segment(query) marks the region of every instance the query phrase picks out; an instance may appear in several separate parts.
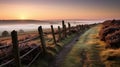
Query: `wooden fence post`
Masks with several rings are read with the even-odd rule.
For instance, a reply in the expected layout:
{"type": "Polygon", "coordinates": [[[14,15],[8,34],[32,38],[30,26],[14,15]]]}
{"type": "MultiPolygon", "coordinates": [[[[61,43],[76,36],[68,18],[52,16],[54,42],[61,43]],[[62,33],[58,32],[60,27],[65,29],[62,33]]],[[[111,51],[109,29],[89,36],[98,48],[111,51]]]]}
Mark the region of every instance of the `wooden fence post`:
{"type": "Polygon", "coordinates": [[[41,43],[43,51],[44,56],[45,55],[47,51],[46,49],[46,45],[43,33],[42,26],[41,26],[38,28],[39,36],[41,43]]]}
{"type": "Polygon", "coordinates": [[[18,40],[17,33],[14,29],[11,33],[12,40],[13,48],[13,52],[15,63],[16,67],[21,67],[20,52],[19,51],[18,40]]]}
{"type": "Polygon", "coordinates": [[[64,25],[65,29],[64,30],[64,34],[66,38],[67,36],[67,30],[66,25],[64,25]]]}
{"type": "Polygon", "coordinates": [[[71,30],[71,26],[69,22],[68,24],[69,34],[71,30]]]}
{"type": "Polygon", "coordinates": [[[57,45],[56,38],[55,39],[55,34],[54,29],[52,24],[51,26],[52,34],[53,36],[54,44],[57,45]]]}
{"type": "Polygon", "coordinates": [[[63,19],[62,21],[62,25],[63,31],[65,27],[64,26],[65,24],[63,19]]]}
{"type": "Polygon", "coordinates": [[[59,42],[61,39],[61,29],[59,25],[58,27],[58,31],[59,37],[59,42]]]}
{"type": "Polygon", "coordinates": [[[62,31],[63,33],[62,38],[65,38],[65,24],[63,19],[62,24],[62,31]]]}

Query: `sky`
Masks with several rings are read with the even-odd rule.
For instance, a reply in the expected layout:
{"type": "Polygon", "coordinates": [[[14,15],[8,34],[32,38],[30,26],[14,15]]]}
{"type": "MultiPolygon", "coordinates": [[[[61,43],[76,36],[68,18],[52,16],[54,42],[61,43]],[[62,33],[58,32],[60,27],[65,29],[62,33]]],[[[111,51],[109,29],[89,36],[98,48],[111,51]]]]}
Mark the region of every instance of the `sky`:
{"type": "Polygon", "coordinates": [[[120,0],[0,0],[0,20],[13,19],[29,19],[42,20],[46,20],[50,19],[48,20],[61,19],[120,19],[120,0]]]}

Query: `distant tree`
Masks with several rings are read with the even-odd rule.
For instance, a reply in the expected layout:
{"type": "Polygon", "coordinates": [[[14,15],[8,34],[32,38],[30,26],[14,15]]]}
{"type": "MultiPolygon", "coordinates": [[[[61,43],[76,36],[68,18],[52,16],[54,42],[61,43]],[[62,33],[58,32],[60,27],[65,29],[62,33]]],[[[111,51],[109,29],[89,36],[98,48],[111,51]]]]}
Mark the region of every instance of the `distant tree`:
{"type": "Polygon", "coordinates": [[[20,29],[19,32],[20,33],[24,33],[24,30],[20,29]]]}
{"type": "Polygon", "coordinates": [[[3,31],[2,34],[3,37],[9,36],[9,32],[7,31],[3,31]]]}

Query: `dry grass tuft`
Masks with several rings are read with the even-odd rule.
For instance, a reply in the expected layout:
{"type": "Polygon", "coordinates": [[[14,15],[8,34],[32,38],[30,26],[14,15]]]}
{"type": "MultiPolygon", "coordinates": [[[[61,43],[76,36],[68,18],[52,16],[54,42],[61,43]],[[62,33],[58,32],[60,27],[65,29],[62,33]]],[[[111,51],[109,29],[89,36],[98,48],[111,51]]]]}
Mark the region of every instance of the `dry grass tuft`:
{"type": "MultiPolygon", "coordinates": [[[[103,61],[114,60],[118,60],[118,58],[120,58],[120,49],[108,49],[106,50],[101,52],[101,56],[103,61]]],[[[119,60],[120,60],[120,59],[119,59],[119,60]]]]}

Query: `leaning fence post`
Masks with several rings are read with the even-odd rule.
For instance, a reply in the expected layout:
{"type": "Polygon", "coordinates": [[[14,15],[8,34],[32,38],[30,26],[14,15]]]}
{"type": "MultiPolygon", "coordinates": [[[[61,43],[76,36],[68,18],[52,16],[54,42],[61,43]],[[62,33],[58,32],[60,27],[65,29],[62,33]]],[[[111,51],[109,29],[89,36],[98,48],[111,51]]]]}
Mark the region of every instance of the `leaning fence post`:
{"type": "Polygon", "coordinates": [[[53,27],[53,25],[51,25],[52,34],[53,36],[54,44],[57,45],[56,38],[55,37],[55,33],[53,27]]]}
{"type": "Polygon", "coordinates": [[[47,50],[46,51],[46,46],[44,37],[42,27],[41,25],[38,29],[39,34],[39,38],[40,38],[43,51],[44,55],[46,54],[47,50]]]}
{"type": "Polygon", "coordinates": [[[12,40],[13,48],[13,53],[15,61],[15,63],[16,67],[21,67],[20,54],[19,50],[18,41],[17,33],[14,29],[11,33],[12,40]]]}
{"type": "Polygon", "coordinates": [[[61,30],[59,25],[58,27],[58,31],[59,37],[59,42],[61,39],[61,30]]]}

